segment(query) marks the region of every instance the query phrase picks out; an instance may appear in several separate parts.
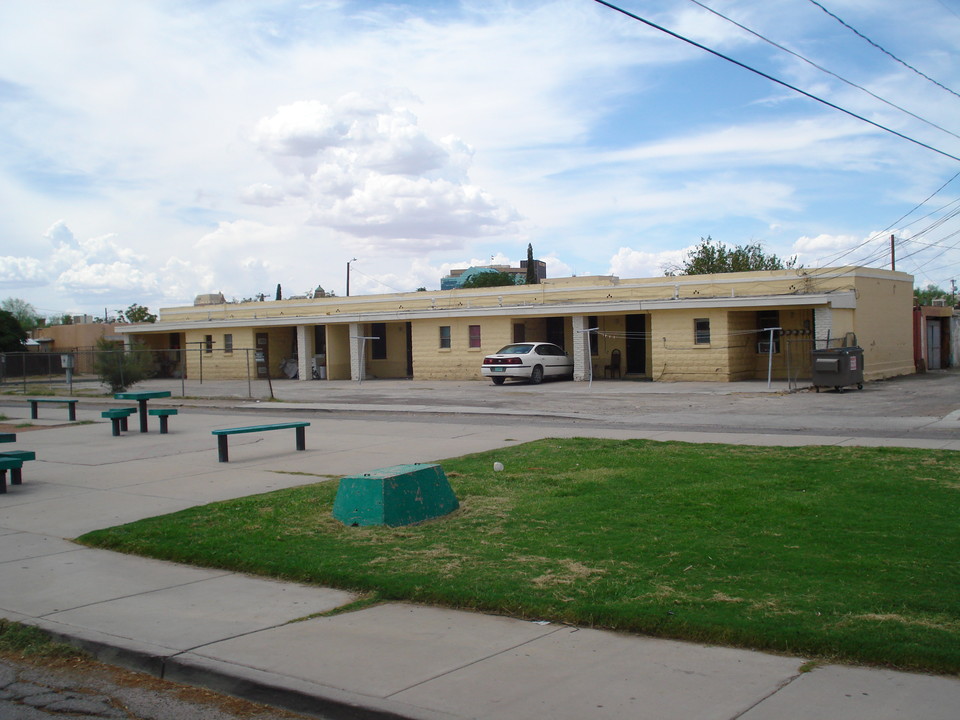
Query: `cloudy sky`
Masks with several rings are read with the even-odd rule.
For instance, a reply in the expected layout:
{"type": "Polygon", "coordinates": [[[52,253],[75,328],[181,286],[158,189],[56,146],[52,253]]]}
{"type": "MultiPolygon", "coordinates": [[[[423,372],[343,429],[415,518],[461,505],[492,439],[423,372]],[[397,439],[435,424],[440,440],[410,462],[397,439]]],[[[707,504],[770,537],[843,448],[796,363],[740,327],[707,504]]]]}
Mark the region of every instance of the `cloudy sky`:
{"type": "Polygon", "coordinates": [[[221,292],[229,299],[273,294],[279,282],[286,297],[321,287],[342,296],[351,259],[351,295],[435,288],[450,268],[491,262],[519,263],[530,242],[552,275],[658,276],[704,236],[732,244],[761,243],[766,250],[813,268],[847,262],[889,268],[889,235],[896,234],[897,269],[915,274],[918,286],[960,280],[960,85],[960,0],[620,0],[614,5],[897,133],[906,139],[814,100],[591,0],[137,0],[3,0],[0,17],[0,296],[29,300],[43,315],[190,304],[198,293],[221,292]]]}

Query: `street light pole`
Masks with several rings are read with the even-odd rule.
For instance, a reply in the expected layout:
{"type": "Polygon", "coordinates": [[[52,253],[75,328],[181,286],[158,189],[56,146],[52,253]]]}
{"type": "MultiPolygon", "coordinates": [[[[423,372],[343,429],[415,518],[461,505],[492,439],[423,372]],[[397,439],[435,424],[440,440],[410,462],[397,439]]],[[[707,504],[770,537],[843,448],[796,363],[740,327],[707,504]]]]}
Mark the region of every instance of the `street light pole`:
{"type": "Polygon", "coordinates": [[[347,261],[346,268],[346,296],[350,296],[350,266],[351,262],[355,262],[357,258],[351,258],[353,260],[347,261]]]}

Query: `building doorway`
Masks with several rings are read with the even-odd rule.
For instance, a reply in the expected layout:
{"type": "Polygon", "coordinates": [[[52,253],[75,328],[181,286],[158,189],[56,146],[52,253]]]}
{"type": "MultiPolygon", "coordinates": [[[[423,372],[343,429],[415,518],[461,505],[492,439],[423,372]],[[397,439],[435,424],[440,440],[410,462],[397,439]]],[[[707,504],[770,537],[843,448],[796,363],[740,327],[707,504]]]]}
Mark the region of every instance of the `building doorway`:
{"type": "Polygon", "coordinates": [[[625,355],[625,368],[627,374],[633,374],[646,375],[647,335],[647,315],[634,314],[626,315],[625,324],[626,332],[625,355]]]}
{"type": "Polygon", "coordinates": [[[256,374],[258,378],[265,378],[269,376],[268,337],[268,333],[258,332],[255,337],[255,356],[256,374]]]}

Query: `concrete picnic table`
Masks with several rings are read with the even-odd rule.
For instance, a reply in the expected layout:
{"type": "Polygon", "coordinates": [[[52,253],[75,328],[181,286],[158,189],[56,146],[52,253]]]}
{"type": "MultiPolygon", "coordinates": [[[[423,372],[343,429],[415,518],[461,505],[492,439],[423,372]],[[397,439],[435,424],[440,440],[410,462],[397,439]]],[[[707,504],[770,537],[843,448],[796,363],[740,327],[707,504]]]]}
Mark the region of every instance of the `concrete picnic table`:
{"type": "Polygon", "coordinates": [[[121,392],[114,395],[114,399],[136,400],[139,405],[140,431],[142,433],[148,432],[148,424],[147,404],[149,399],[171,397],[172,393],[169,391],[145,391],[135,392],[121,392]]]}

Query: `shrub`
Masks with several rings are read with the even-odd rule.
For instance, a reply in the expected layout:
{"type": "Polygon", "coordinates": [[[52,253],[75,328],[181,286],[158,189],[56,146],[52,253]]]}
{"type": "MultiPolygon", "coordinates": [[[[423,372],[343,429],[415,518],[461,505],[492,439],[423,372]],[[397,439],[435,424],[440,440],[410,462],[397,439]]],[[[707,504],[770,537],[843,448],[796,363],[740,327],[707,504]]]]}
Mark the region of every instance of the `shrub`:
{"type": "Polygon", "coordinates": [[[124,391],[129,387],[154,375],[155,371],[152,355],[142,343],[134,343],[128,350],[104,338],[97,340],[94,369],[101,381],[115,393],[124,391]]]}

